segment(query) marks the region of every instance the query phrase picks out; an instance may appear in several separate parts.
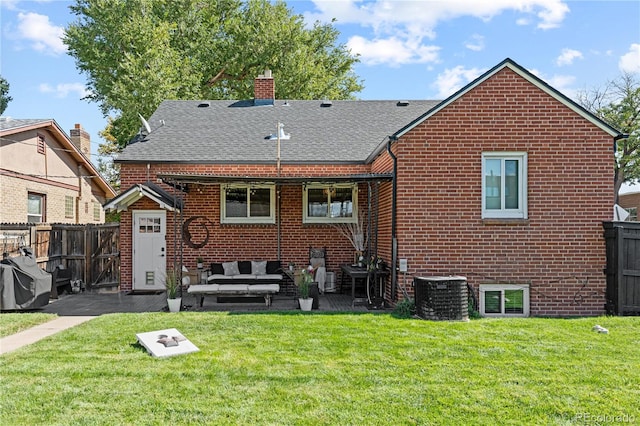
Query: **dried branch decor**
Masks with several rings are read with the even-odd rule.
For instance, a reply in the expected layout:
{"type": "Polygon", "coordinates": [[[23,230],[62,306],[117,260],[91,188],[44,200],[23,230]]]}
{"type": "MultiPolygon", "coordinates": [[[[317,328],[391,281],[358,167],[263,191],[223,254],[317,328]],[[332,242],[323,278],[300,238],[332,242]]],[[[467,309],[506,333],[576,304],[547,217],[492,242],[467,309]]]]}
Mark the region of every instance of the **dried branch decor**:
{"type": "Polygon", "coordinates": [[[356,251],[363,252],[365,249],[367,242],[367,235],[365,231],[364,221],[365,217],[364,212],[359,213],[358,221],[354,223],[348,223],[332,224],[333,227],[337,229],[340,233],[348,239],[356,251]]]}

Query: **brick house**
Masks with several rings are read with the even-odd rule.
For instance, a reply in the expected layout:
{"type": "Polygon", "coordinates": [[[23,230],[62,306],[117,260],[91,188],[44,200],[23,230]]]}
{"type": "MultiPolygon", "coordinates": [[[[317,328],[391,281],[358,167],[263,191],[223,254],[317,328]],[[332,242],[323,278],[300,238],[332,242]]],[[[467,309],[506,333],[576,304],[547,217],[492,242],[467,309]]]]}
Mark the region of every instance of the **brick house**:
{"type": "Polygon", "coordinates": [[[628,192],[624,194],[620,194],[619,197],[618,203],[620,206],[628,211],[630,215],[627,219],[629,221],[638,221],[638,212],[640,212],[640,191],[634,191],[632,192],[628,192]]]}
{"type": "Polygon", "coordinates": [[[104,222],[104,210],[101,206],[116,194],[90,161],[90,136],[78,123],[67,135],[54,120],[20,119],[1,117],[0,125],[0,223],[62,223],[79,224],[104,222]]]}
{"type": "Polygon", "coordinates": [[[150,118],[150,131],[129,144],[119,158],[122,188],[129,188],[105,207],[121,211],[121,289],[135,288],[150,276],[136,276],[136,264],[153,250],[156,257],[194,267],[197,255],[209,262],[239,259],[275,259],[300,265],[308,261],[309,246],[327,247],[329,270],[339,272],[341,264],[353,262],[354,249],[333,224],[358,221],[362,213],[369,232],[368,250],[395,267],[401,258],[407,262],[406,274],[393,267],[384,287],[384,298],[392,304],[412,291],[412,276],[465,275],[478,296],[484,315],[592,315],[604,313],[605,255],[602,222],[610,219],[613,200],[613,143],[621,134],[539,79],[508,58],[444,101],[277,101],[277,83],[268,72],[256,79],[254,101],[164,101],[150,118]],[[155,243],[140,248],[135,240],[157,231],[155,243]]]}

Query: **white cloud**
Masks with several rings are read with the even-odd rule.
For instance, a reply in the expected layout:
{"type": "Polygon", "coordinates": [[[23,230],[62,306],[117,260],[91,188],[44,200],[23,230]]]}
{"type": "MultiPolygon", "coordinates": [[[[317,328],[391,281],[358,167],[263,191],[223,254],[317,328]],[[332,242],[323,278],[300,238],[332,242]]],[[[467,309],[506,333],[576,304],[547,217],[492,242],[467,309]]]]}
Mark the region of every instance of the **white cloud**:
{"type": "Polygon", "coordinates": [[[29,41],[35,50],[46,53],[56,55],[66,53],[66,47],[62,41],[64,31],[63,27],[53,25],[49,20],[48,16],[29,12],[31,13],[18,13],[18,19],[19,21],[17,26],[18,36],[29,41]]]}
{"type": "Polygon", "coordinates": [[[44,83],[39,85],[40,92],[45,93],[50,93],[54,95],[59,98],[65,98],[73,93],[77,94],[79,99],[89,95],[90,93],[83,84],[79,83],[64,83],[58,84],[54,87],[48,84],[44,83]]]}
{"type": "Polygon", "coordinates": [[[442,73],[438,75],[434,84],[433,85],[438,91],[436,96],[443,99],[451,95],[482,74],[487,69],[474,68],[466,69],[462,66],[457,66],[452,69],[447,69],[442,73]]]}
{"type": "Polygon", "coordinates": [[[572,49],[564,48],[559,56],[556,60],[556,65],[561,66],[571,65],[575,59],[583,59],[583,55],[580,51],[572,49]]]}
{"type": "Polygon", "coordinates": [[[368,40],[360,36],[354,36],[347,42],[347,46],[354,54],[359,54],[362,63],[368,65],[376,65],[384,63],[394,67],[406,64],[436,62],[438,58],[439,47],[422,45],[418,42],[392,37],[385,39],[380,39],[368,40]]]}
{"type": "MultiPolygon", "coordinates": [[[[507,11],[518,11],[517,23],[521,25],[531,22],[541,29],[547,29],[559,26],[569,11],[568,6],[561,0],[499,0],[485,1],[451,0],[438,2],[430,1],[400,1],[378,0],[372,1],[350,0],[337,1],[333,0],[314,0],[317,12],[305,12],[305,20],[309,23],[317,21],[328,22],[335,18],[335,25],[354,24],[373,29],[373,34],[368,40],[361,35],[353,36],[347,43],[354,53],[360,53],[363,64],[374,64],[389,63],[392,67],[400,64],[429,62],[438,60],[437,53],[440,49],[425,41],[435,39],[438,24],[462,17],[473,17],[486,21],[507,11]],[[395,53],[389,49],[399,49],[395,53]]],[[[484,49],[484,41],[480,38],[473,38],[466,42],[467,48],[478,51],[484,49]]]]}
{"type": "Polygon", "coordinates": [[[8,10],[17,10],[18,6],[19,0],[0,0],[0,6],[8,10]]]}
{"type": "Polygon", "coordinates": [[[485,49],[484,37],[480,35],[476,34],[473,34],[465,43],[465,47],[473,51],[481,51],[485,49]]]}
{"type": "Polygon", "coordinates": [[[620,59],[618,64],[619,68],[622,72],[632,73],[636,73],[640,72],[640,44],[634,44],[629,47],[629,52],[623,55],[620,59]]]}
{"type": "Polygon", "coordinates": [[[375,28],[382,31],[396,30],[398,26],[407,28],[415,34],[424,33],[428,34],[432,32],[439,22],[446,21],[459,17],[467,16],[474,17],[484,20],[489,20],[494,16],[510,10],[517,11],[524,15],[517,18],[519,23],[528,18],[538,17],[537,27],[543,29],[553,28],[559,26],[570,9],[562,0],[499,0],[485,1],[451,0],[439,2],[429,1],[395,1],[381,0],[364,2],[359,0],[313,0],[318,12],[305,14],[308,23],[317,20],[328,22],[333,18],[337,18],[337,24],[358,24],[375,28]]]}
{"type": "Polygon", "coordinates": [[[569,75],[555,75],[547,77],[537,69],[531,69],[528,71],[536,76],[541,79],[555,89],[559,91],[568,97],[573,98],[577,95],[577,89],[570,87],[576,82],[576,77],[569,75]]]}

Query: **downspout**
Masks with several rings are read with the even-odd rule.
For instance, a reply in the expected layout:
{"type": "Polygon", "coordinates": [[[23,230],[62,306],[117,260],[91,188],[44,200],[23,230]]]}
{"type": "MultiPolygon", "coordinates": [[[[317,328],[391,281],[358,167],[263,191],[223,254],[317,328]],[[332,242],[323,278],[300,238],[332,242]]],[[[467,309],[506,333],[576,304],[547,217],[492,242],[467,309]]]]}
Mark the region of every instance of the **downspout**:
{"type": "Polygon", "coordinates": [[[397,250],[396,227],[396,220],[397,212],[396,214],[397,194],[397,158],[393,153],[391,147],[392,143],[397,140],[397,136],[389,136],[387,144],[387,151],[393,161],[392,180],[392,195],[391,218],[391,238],[392,248],[391,271],[391,295],[392,301],[397,301],[397,250]]]}

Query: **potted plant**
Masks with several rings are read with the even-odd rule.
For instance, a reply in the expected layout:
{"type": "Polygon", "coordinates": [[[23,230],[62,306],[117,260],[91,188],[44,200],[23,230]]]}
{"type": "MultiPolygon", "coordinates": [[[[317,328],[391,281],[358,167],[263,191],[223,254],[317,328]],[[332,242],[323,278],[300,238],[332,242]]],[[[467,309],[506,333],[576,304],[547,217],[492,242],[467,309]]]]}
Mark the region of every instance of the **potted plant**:
{"type": "Polygon", "coordinates": [[[309,297],[310,291],[310,286],[313,281],[313,267],[311,266],[306,267],[308,268],[302,269],[300,278],[298,286],[299,300],[300,307],[302,311],[311,311],[313,303],[313,299],[309,297]]]}
{"type": "Polygon", "coordinates": [[[202,269],[203,267],[204,261],[203,257],[199,257],[201,256],[197,257],[197,269],[202,269]]]}
{"type": "Polygon", "coordinates": [[[174,270],[170,270],[166,275],[165,280],[165,286],[167,294],[167,304],[170,312],[179,312],[181,305],[181,297],[178,297],[179,284],[177,276],[174,270]]]}

